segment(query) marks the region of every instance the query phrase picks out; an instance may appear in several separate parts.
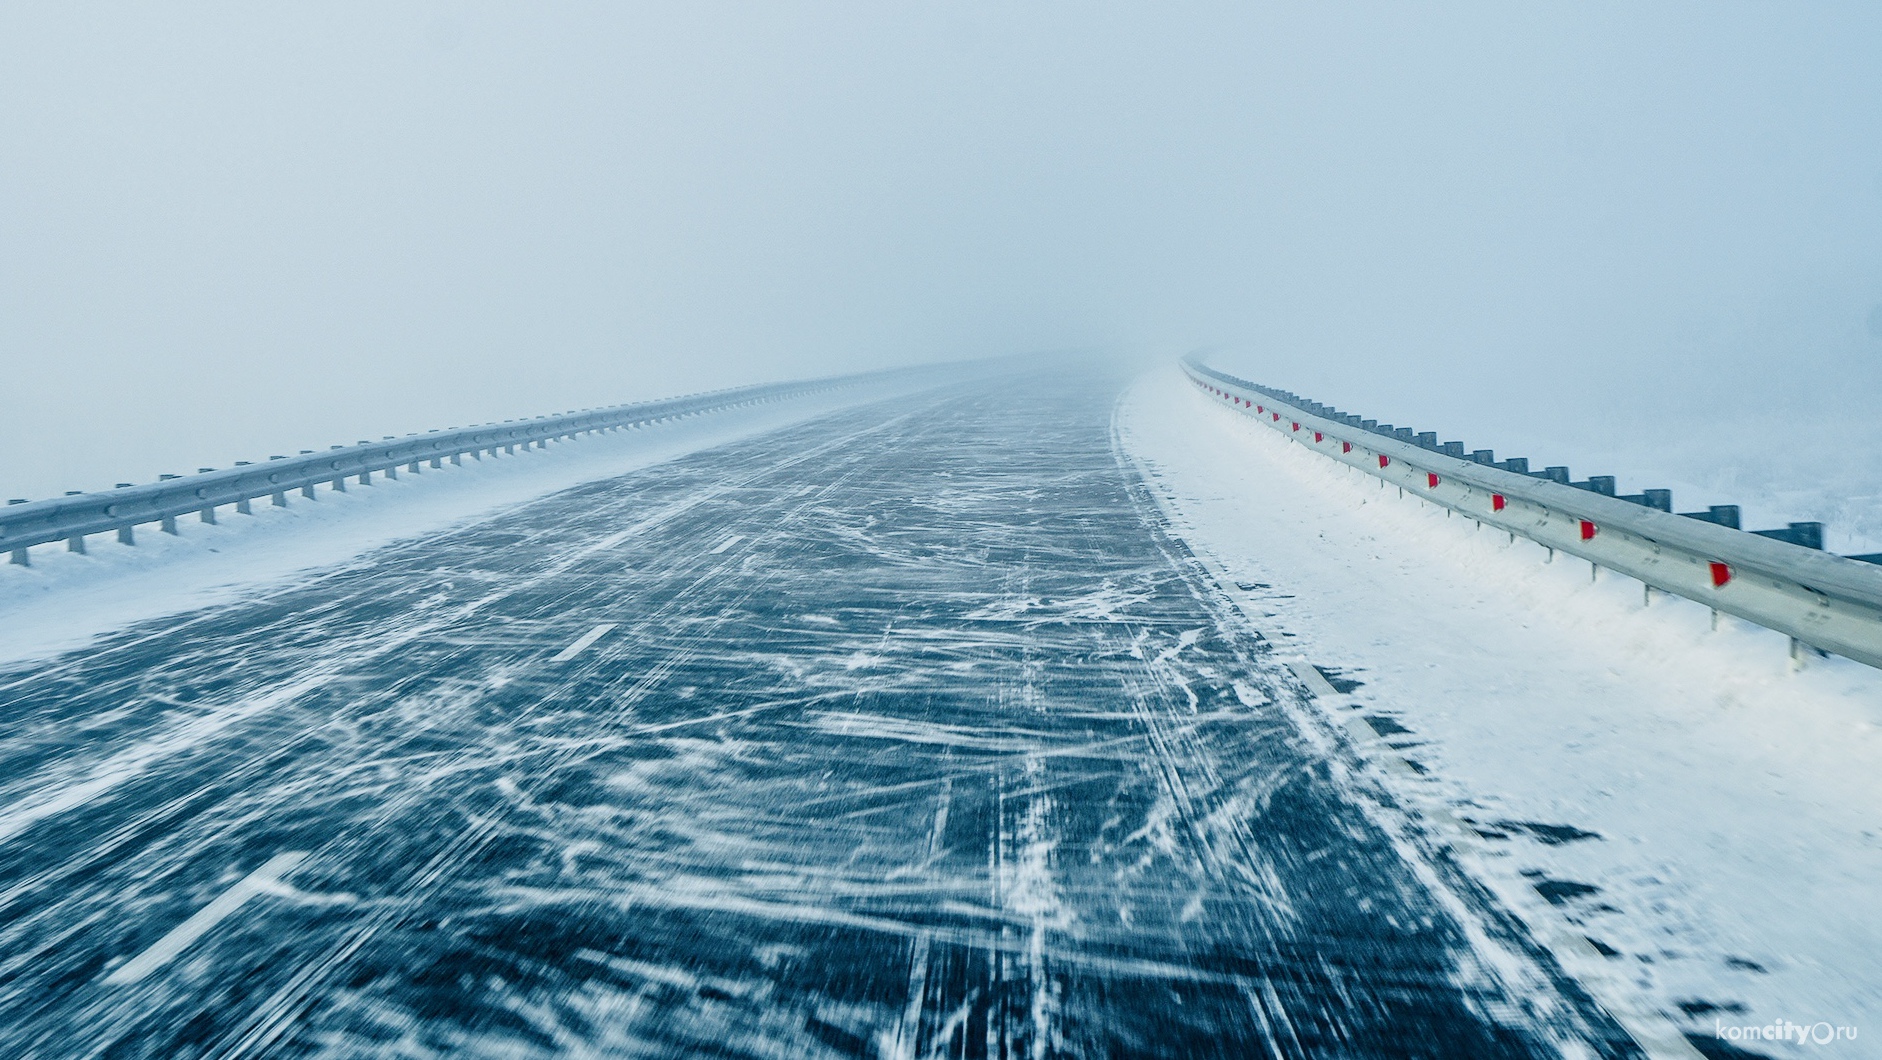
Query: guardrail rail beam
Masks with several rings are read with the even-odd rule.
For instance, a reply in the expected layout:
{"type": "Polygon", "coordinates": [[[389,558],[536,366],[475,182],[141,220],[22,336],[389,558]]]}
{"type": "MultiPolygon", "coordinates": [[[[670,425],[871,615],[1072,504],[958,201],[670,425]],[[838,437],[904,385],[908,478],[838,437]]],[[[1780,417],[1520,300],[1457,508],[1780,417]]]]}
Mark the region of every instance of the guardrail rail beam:
{"type": "Polygon", "coordinates": [[[1703,512],[1674,513],[1670,490],[1652,490],[1620,497],[1612,475],[1572,482],[1568,467],[1552,466],[1533,473],[1525,457],[1496,461],[1490,449],[1465,454],[1462,443],[1437,443],[1435,434],[1366,420],[1206,367],[1194,354],[1181,362],[1190,380],[1224,406],[1326,457],[1451,511],[1540,544],[1552,560],[1558,550],[1590,562],[1592,578],[1603,567],[1643,582],[1648,601],[1654,589],[1703,604],[1717,613],[1727,613],[1792,637],[1799,651],[1828,652],[1882,668],[1882,554],[1847,558],[1823,551],[1823,524],[1797,521],[1777,530],[1741,531],[1738,506],[1716,505],[1703,512]]]}

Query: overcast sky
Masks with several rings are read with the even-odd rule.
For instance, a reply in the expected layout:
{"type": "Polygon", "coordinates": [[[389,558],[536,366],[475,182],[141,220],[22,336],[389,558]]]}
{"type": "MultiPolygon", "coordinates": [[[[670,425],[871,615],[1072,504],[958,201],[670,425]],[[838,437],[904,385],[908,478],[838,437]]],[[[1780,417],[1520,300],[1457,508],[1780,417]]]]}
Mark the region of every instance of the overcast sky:
{"type": "Polygon", "coordinates": [[[1050,348],[1125,349],[1165,354],[1209,344],[1245,373],[1379,416],[1561,417],[1579,402],[1614,393],[1621,419],[1651,405],[1725,418],[1766,397],[1796,408],[1882,396],[1882,341],[1867,322],[1882,296],[1882,4],[1866,3],[801,3],[409,4],[4,4],[0,22],[0,492],[35,497],[363,438],[754,381],[932,359],[1050,348]]]}

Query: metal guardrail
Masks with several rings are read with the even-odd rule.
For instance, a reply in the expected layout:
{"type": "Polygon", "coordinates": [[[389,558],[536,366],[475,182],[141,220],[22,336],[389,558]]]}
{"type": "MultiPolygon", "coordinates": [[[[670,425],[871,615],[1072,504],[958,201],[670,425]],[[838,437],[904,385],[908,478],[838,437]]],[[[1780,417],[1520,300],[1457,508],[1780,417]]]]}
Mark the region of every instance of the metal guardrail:
{"type": "Polygon", "coordinates": [[[1548,548],[1590,561],[1591,576],[1605,567],[1642,582],[1649,600],[1654,589],[1670,593],[1791,636],[1794,658],[1806,646],[1882,668],[1882,556],[1842,557],[1821,551],[1821,523],[1795,523],[1783,530],[1743,532],[1734,506],[1718,506],[1706,512],[1674,514],[1668,490],[1618,497],[1611,476],[1571,484],[1566,467],[1529,472],[1523,460],[1497,462],[1487,449],[1466,455],[1460,442],[1439,443],[1434,434],[1377,424],[1283,391],[1263,387],[1207,367],[1193,355],[1182,362],[1191,380],[1214,398],[1312,450],[1479,522],[1528,538],[1548,548]]]}
{"type": "Polygon", "coordinates": [[[162,481],[32,502],[14,501],[0,511],[0,551],[8,551],[13,564],[28,565],[30,546],[65,541],[71,551],[84,553],[86,536],[115,531],[119,543],[134,544],[133,527],[155,523],[166,533],[177,533],[176,518],[195,513],[205,523],[215,523],[217,507],[230,505],[247,514],[251,501],[267,496],[275,506],[287,506],[287,494],[296,490],[311,500],[320,485],[344,492],[349,480],[368,485],[374,472],[395,479],[401,466],[416,474],[425,465],[461,464],[464,457],[544,447],[551,441],[645,425],[704,412],[722,410],[837,389],[892,372],[792,383],[758,385],[668,399],[427,433],[271,458],[265,463],[238,462],[232,469],[202,469],[193,476],[164,476],[162,481]]]}

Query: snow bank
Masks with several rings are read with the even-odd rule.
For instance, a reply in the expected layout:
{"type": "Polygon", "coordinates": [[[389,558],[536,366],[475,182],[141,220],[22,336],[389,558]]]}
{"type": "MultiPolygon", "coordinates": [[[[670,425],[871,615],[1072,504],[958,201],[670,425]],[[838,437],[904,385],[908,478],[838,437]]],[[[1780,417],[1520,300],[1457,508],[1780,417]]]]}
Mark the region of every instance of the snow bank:
{"type": "MultiPolygon", "coordinates": [[[[1882,919],[1875,915],[1882,851],[1882,672],[1833,658],[1791,674],[1784,637],[1727,619],[1715,633],[1707,608],[1658,595],[1647,607],[1639,585],[1566,559],[1548,565],[1541,547],[1483,528],[1323,459],[1201,396],[1173,366],[1140,380],[1117,410],[1121,444],[1149,470],[1178,534],[1220,572],[1226,594],[1287,652],[1360,686],[1321,702],[1344,721],[1364,716],[1414,768],[1382,769],[1388,785],[1429,819],[1455,815],[1473,831],[1461,861],[1531,923],[1563,919],[1601,954],[1605,979],[1637,1008],[1661,1012],[1692,1034],[1777,1020],[1850,1026],[1882,1036],[1882,919]]],[[[1775,1055],[1863,1055],[1867,1039],[1824,1046],[1739,1043],[1775,1055]]]]}

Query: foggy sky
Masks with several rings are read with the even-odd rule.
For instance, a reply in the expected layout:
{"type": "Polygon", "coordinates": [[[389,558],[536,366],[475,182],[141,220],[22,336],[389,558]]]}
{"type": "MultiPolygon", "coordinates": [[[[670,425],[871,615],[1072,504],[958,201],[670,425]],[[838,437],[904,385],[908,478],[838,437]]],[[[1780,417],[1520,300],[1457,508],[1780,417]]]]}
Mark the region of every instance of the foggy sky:
{"type": "Polygon", "coordinates": [[[391,434],[744,383],[924,360],[1067,347],[1166,356],[1207,344],[1243,373],[1382,418],[1573,431],[1664,416],[1718,423],[1769,400],[1788,410],[1869,402],[1882,391],[1882,340],[1867,323],[1882,294],[1882,8],[1872,3],[1452,4],[687,3],[654,4],[5,4],[0,20],[0,493],[36,497],[391,434]]]}

